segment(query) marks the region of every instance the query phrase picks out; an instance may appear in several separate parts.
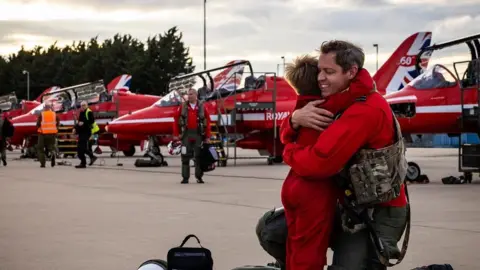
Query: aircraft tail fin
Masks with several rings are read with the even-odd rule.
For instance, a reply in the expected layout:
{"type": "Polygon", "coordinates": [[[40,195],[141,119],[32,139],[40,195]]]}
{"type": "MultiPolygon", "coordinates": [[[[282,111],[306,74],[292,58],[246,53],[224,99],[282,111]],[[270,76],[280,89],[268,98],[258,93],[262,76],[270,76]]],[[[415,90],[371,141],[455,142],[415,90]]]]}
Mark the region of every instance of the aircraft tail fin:
{"type": "MultiPolygon", "coordinates": [[[[238,65],[236,66],[230,67],[223,70],[213,78],[215,87],[213,90],[225,89],[229,91],[233,91],[235,89],[239,89],[244,70],[246,65],[238,65]]],[[[238,63],[245,60],[234,60],[227,63],[226,65],[235,64],[233,63],[238,63]]]]}
{"type": "Polygon", "coordinates": [[[123,74],[113,79],[107,86],[107,92],[109,93],[115,90],[116,91],[120,91],[129,92],[131,83],[132,75],[127,74],[123,74]]]}
{"type": "Polygon", "coordinates": [[[418,32],[413,34],[403,41],[395,51],[379,69],[373,77],[376,83],[378,91],[383,95],[400,90],[404,87],[411,81],[421,74],[427,67],[431,54],[427,54],[422,57],[420,65],[422,69],[420,72],[415,69],[416,57],[420,50],[430,45],[432,37],[432,32],[418,32]]]}

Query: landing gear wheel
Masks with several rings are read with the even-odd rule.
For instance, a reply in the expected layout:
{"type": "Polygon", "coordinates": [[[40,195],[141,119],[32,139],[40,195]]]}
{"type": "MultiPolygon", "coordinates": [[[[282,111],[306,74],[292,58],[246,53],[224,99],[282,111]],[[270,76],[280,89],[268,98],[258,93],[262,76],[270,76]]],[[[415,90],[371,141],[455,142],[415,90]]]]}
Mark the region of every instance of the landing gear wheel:
{"type": "Polygon", "coordinates": [[[407,170],[406,177],[407,180],[412,182],[414,181],[418,181],[420,177],[421,173],[421,170],[419,166],[414,162],[408,162],[408,166],[407,170]]]}
{"type": "Polygon", "coordinates": [[[227,165],[227,160],[220,160],[219,163],[219,167],[226,167],[227,165]]]}
{"type": "Polygon", "coordinates": [[[273,158],[273,162],[276,163],[282,163],[283,161],[283,157],[281,156],[277,156],[273,158]]]}
{"type": "Polygon", "coordinates": [[[466,183],[472,183],[473,174],[470,172],[464,172],[464,178],[466,183]]]}
{"type": "Polygon", "coordinates": [[[275,160],[271,157],[267,158],[267,164],[269,165],[273,165],[274,161],[275,160]]]}
{"type": "Polygon", "coordinates": [[[128,157],[132,157],[135,153],[135,146],[133,145],[131,145],[129,150],[123,151],[123,154],[128,157]]]}

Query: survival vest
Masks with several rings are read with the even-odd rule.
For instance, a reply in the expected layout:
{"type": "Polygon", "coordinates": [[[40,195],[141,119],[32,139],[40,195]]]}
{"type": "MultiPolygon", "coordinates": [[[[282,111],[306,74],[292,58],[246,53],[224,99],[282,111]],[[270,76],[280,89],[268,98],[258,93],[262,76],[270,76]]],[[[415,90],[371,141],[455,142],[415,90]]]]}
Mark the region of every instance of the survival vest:
{"type": "MultiPolygon", "coordinates": [[[[204,113],[204,106],[203,101],[198,100],[197,103],[198,108],[197,119],[197,129],[199,134],[204,137],[205,135],[205,128],[207,124],[206,119],[204,113]]],[[[188,102],[183,102],[181,106],[181,114],[179,120],[179,125],[181,133],[180,136],[183,137],[187,128],[188,122],[188,110],[189,102],[187,101],[188,102]]]]}
{"type": "MultiPolygon", "coordinates": [[[[94,121],[91,128],[91,134],[94,134],[99,131],[99,128],[96,122],[94,121]]],[[[87,114],[85,115],[87,120],[88,120],[88,115],[90,111],[91,113],[91,111],[88,107],[85,112],[87,114]]]]}
{"type": "MultiPolygon", "coordinates": [[[[398,255],[397,262],[393,264],[389,262],[390,258],[388,247],[384,244],[374,228],[373,219],[374,207],[378,204],[390,201],[400,196],[401,185],[404,183],[408,166],[405,155],[406,149],[399,124],[392,110],[392,114],[394,125],[394,144],[380,149],[361,149],[353,156],[345,167],[338,175],[337,179],[345,193],[345,203],[339,207],[345,211],[346,215],[342,215],[342,226],[345,231],[354,232],[366,228],[370,231],[371,237],[376,248],[376,252],[381,263],[387,267],[399,264],[403,259],[407,251],[410,231],[410,203],[408,194],[407,185],[404,185],[407,198],[407,214],[405,228],[405,236],[403,242],[402,249],[398,255]],[[348,225],[348,218],[351,220],[361,221],[352,227],[348,225]]],[[[357,102],[365,102],[368,96],[363,96],[356,99],[357,102]]],[[[336,120],[342,115],[339,113],[335,118],[336,120]]]]}
{"type": "Polygon", "coordinates": [[[56,113],[52,111],[43,111],[41,112],[42,118],[41,125],[38,131],[41,134],[56,134],[58,131],[56,125],[57,125],[56,118],[56,113]]]}

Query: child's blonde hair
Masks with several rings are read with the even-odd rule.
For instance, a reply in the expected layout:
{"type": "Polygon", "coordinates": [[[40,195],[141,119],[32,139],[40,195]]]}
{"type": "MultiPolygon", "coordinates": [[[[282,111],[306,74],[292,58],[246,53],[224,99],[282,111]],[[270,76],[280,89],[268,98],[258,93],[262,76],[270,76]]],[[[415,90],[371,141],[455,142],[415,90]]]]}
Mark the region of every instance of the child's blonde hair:
{"type": "Polygon", "coordinates": [[[318,75],[318,60],[317,58],[307,54],[296,58],[292,63],[288,63],[285,68],[285,78],[290,85],[292,86],[298,95],[321,95],[321,91],[318,85],[317,77],[318,75]]]}

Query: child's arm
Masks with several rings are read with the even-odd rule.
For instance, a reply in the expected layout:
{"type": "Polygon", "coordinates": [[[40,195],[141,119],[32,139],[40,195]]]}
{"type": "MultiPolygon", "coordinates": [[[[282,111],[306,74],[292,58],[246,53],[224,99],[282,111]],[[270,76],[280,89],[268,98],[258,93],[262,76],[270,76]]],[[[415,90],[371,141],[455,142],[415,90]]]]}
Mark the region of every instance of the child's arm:
{"type": "Polygon", "coordinates": [[[283,144],[291,143],[295,141],[298,133],[298,129],[294,129],[291,122],[291,115],[290,115],[286,118],[285,118],[281,125],[280,130],[280,139],[283,144]]]}

